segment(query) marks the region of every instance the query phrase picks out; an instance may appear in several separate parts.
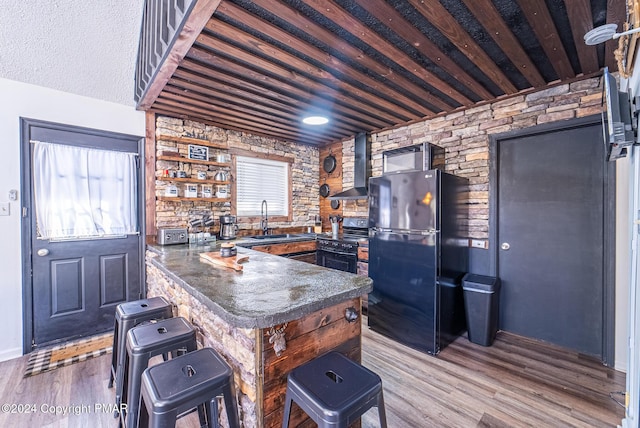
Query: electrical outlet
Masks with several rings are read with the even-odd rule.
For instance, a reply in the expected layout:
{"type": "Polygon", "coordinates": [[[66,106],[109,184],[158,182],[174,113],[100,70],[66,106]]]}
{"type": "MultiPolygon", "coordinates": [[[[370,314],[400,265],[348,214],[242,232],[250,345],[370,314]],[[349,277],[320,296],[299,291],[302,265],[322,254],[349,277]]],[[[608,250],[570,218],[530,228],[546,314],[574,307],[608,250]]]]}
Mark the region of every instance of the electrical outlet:
{"type": "Polygon", "coordinates": [[[4,202],[6,203],[0,203],[0,216],[9,216],[10,214],[10,203],[8,202],[4,202]]]}
{"type": "Polygon", "coordinates": [[[483,240],[471,239],[470,246],[473,248],[488,249],[488,241],[483,240]]]}

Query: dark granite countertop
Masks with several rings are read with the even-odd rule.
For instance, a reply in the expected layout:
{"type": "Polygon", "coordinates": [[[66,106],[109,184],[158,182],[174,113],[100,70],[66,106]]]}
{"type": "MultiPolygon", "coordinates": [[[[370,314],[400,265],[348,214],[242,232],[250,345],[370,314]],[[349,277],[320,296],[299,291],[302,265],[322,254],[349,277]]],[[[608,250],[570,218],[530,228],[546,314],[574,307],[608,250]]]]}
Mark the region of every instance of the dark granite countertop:
{"type": "Polygon", "coordinates": [[[216,266],[200,258],[198,253],[218,250],[220,241],[204,246],[183,245],[161,246],[149,243],[147,248],[150,252],[148,262],[160,269],[217,315],[233,326],[243,328],[266,328],[297,319],[313,312],[368,293],[372,288],[372,282],[370,278],[314,265],[241,247],[245,240],[237,240],[238,254],[249,255],[249,260],[243,264],[243,270],[237,272],[231,269],[216,266]]]}

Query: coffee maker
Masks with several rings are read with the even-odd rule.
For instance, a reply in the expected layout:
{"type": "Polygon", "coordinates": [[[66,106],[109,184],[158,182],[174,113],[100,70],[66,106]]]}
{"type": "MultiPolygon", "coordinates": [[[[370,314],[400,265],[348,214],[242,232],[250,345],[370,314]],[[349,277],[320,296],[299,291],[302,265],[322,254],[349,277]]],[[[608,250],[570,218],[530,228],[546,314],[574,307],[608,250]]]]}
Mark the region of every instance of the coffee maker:
{"type": "Polygon", "coordinates": [[[238,229],[236,222],[236,217],[232,215],[224,215],[220,217],[220,240],[228,240],[235,239],[238,229]]]}

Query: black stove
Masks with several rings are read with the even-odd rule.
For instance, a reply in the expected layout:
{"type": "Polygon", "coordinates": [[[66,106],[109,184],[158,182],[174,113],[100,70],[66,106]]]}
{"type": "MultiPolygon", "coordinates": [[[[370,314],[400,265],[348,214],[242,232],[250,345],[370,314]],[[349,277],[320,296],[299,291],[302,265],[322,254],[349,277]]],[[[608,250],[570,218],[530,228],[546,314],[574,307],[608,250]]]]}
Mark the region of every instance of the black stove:
{"type": "Polygon", "coordinates": [[[317,241],[318,248],[316,262],[318,265],[348,272],[357,273],[357,250],[359,241],[368,239],[368,218],[353,217],[353,218],[343,218],[343,233],[336,238],[329,236],[318,236],[317,241]]]}

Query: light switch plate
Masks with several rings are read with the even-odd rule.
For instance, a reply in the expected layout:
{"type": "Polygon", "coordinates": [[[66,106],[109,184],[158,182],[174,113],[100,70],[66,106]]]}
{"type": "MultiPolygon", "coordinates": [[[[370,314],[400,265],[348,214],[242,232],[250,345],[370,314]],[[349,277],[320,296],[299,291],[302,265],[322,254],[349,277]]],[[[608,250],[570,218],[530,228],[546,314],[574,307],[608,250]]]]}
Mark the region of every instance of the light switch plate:
{"type": "Polygon", "coordinates": [[[471,239],[470,241],[470,245],[473,249],[474,248],[488,249],[488,241],[484,240],[471,239]]]}
{"type": "Polygon", "coordinates": [[[10,203],[8,202],[4,202],[6,203],[0,203],[0,216],[9,216],[10,214],[10,203]]]}

